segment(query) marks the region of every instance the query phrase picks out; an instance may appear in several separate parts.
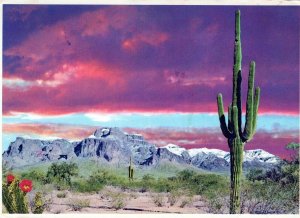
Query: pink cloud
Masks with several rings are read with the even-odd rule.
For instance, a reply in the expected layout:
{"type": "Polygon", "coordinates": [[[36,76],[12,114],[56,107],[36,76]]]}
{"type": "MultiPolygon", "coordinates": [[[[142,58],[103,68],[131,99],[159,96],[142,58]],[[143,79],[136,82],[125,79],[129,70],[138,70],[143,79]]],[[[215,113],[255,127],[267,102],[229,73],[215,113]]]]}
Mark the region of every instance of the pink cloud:
{"type": "Polygon", "coordinates": [[[80,140],[92,134],[95,129],[94,128],[96,127],[84,126],[76,126],[72,125],[72,126],[53,124],[4,124],[3,127],[3,133],[9,134],[30,135],[37,135],[41,137],[41,139],[44,137],[55,137],[68,139],[73,140],[80,140]]]}
{"type": "Polygon", "coordinates": [[[110,7],[92,12],[87,12],[82,15],[79,19],[79,24],[81,31],[81,36],[89,36],[98,35],[102,36],[107,35],[111,28],[118,30],[126,28],[131,28],[130,22],[132,22],[132,18],[136,15],[136,10],[134,7],[120,6],[110,7]]]}
{"type": "MultiPolygon", "coordinates": [[[[34,32],[28,36],[28,38],[21,43],[5,50],[4,55],[8,57],[16,57],[20,58],[20,66],[16,68],[14,74],[18,74],[21,77],[30,79],[34,78],[35,79],[43,77],[46,72],[44,68],[51,68],[55,74],[56,65],[62,65],[66,62],[70,62],[70,60],[78,59],[78,55],[87,55],[89,58],[89,45],[82,37],[98,36],[100,37],[108,34],[110,30],[130,29],[132,17],[135,16],[135,8],[129,7],[124,10],[125,6],[119,6],[117,7],[109,7],[91,12],[86,12],[78,17],[61,21],[49,26],[45,26],[41,29],[34,32]]],[[[6,71],[5,76],[9,73],[6,71]]]]}
{"type": "MultiPolygon", "coordinates": [[[[232,69],[232,41],[229,50],[226,46],[228,34],[224,29],[222,17],[217,20],[211,20],[209,16],[204,16],[186,14],[182,20],[178,21],[179,28],[173,19],[164,18],[163,14],[155,19],[147,14],[148,7],[114,6],[106,6],[89,12],[85,12],[36,29],[28,33],[19,44],[11,45],[4,51],[3,96],[3,111],[5,115],[14,112],[30,112],[42,114],[61,114],[73,112],[87,112],[91,111],[114,112],[122,111],[133,112],[217,112],[215,97],[219,92],[223,93],[226,109],[231,97],[232,69]]],[[[257,84],[261,85],[262,94],[259,113],[276,113],[299,114],[298,83],[296,86],[295,67],[288,62],[284,64],[271,64],[267,62],[263,64],[257,63],[257,84]],[[272,72],[279,69],[285,73],[272,72]]],[[[246,77],[243,73],[243,95],[246,94],[246,77]]],[[[262,42],[256,39],[256,43],[262,42]]]]}
{"type": "Polygon", "coordinates": [[[149,32],[144,32],[136,35],[130,38],[126,39],[122,42],[122,45],[123,49],[134,51],[140,46],[144,43],[155,47],[167,41],[169,37],[168,34],[162,32],[148,31],[149,32]]]}

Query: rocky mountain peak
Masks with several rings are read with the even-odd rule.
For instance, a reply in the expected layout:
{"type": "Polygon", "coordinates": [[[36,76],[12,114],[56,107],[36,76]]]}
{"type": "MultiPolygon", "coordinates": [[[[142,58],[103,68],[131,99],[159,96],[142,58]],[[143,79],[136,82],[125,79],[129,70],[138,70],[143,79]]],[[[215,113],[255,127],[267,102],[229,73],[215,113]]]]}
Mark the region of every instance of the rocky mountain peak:
{"type": "MultiPolygon", "coordinates": [[[[229,152],[223,151],[218,149],[200,148],[186,149],[177,145],[171,144],[162,147],[158,147],[144,139],[143,135],[137,134],[129,134],[116,127],[103,127],[96,130],[94,134],[77,142],[70,142],[64,139],[47,140],[31,139],[26,139],[18,136],[15,141],[11,143],[7,150],[2,154],[3,161],[15,167],[38,164],[47,161],[53,161],[68,160],[76,158],[100,158],[112,163],[124,164],[127,165],[131,156],[133,164],[140,167],[149,166],[154,166],[165,160],[182,164],[189,164],[199,168],[213,171],[224,170],[228,171],[230,164],[230,156],[229,152]]],[[[281,159],[261,149],[256,150],[249,150],[244,152],[244,167],[248,168],[255,167],[269,167],[277,164],[281,159]]]]}

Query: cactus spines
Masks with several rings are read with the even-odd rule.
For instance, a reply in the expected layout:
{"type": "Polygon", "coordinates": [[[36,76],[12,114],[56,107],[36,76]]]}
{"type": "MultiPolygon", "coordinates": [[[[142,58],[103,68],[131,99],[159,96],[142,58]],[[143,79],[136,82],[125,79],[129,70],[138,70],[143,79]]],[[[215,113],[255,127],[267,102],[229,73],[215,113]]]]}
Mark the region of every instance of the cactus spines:
{"type": "Polygon", "coordinates": [[[13,192],[15,185],[16,181],[14,181],[10,184],[2,184],[2,200],[3,204],[7,210],[7,212],[11,214],[12,213],[16,213],[17,209],[15,201],[14,190],[13,192]]]}
{"type": "Polygon", "coordinates": [[[245,127],[242,132],[242,117],[241,90],[241,84],[242,78],[241,73],[242,51],[241,47],[240,26],[240,11],[238,10],[235,14],[235,37],[234,56],[233,79],[233,88],[232,101],[228,108],[228,126],[226,123],[222,98],[222,94],[218,94],[217,98],[218,112],[221,130],[223,134],[228,140],[228,144],[230,149],[231,181],[230,204],[230,213],[233,214],[240,213],[240,191],[242,171],[243,155],[244,145],[252,139],[256,129],[257,115],[260,97],[260,88],[257,86],[254,92],[255,63],[253,60],[250,64],[248,83],[248,90],[247,94],[245,127]]]}
{"type": "Polygon", "coordinates": [[[34,199],[34,205],[33,210],[32,210],[34,214],[42,214],[44,210],[45,205],[44,205],[42,197],[42,193],[41,192],[37,192],[34,199]]]}
{"type": "Polygon", "coordinates": [[[16,179],[10,183],[6,184],[2,184],[2,200],[4,205],[9,213],[17,213],[22,214],[29,213],[28,204],[26,196],[26,193],[22,191],[19,187],[19,181],[16,179]]]}
{"type": "Polygon", "coordinates": [[[133,181],[133,178],[134,170],[132,166],[132,161],[130,156],[130,164],[128,168],[128,176],[129,180],[133,181]]]}

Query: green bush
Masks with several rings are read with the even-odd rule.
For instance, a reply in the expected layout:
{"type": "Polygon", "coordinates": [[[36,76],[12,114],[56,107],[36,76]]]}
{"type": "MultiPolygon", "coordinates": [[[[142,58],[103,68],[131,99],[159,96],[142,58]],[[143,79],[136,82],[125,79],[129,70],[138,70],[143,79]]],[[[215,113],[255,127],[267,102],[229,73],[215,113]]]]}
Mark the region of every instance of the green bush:
{"type": "Polygon", "coordinates": [[[261,169],[250,169],[246,175],[246,178],[251,181],[253,182],[256,181],[262,180],[264,177],[264,171],[261,169]]]}
{"type": "Polygon", "coordinates": [[[118,179],[116,175],[113,174],[106,170],[99,170],[90,176],[88,180],[92,183],[90,184],[97,183],[98,183],[110,185],[116,182],[117,178],[118,179]]]}
{"type": "Polygon", "coordinates": [[[77,176],[78,174],[78,168],[77,164],[73,163],[68,163],[64,162],[60,164],[57,163],[53,163],[48,169],[46,177],[46,182],[49,183],[53,183],[57,184],[59,189],[63,189],[71,185],[71,177],[73,176],[77,176]]]}
{"type": "Polygon", "coordinates": [[[183,170],[178,173],[177,176],[177,177],[179,180],[185,182],[183,181],[188,181],[197,174],[195,171],[190,170],[186,169],[188,170],[183,170]]]}
{"type": "Polygon", "coordinates": [[[42,182],[42,183],[46,181],[46,176],[44,172],[40,170],[34,169],[31,170],[27,172],[23,172],[21,175],[21,177],[27,178],[35,181],[42,182]]]}
{"type": "Polygon", "coordinates": [[[59,192],[61,193],[57,193],[57,198],[66,198],[67,193],[65,192],[59,192]]]}
{"type": "Polygon", "coordinates": [[[83,208],[91,206],[90,205],[90,201],[86,199],[71,199],[69,203],[71,208],[72,208],[73,211],[81,211],[83,208]]]}
{"type": "Polygon", "coordinates": [[[272,213],[276,214],[281,213],[298,213],[299,205],[299,162],[297,158],[289,161],[285,160],[280,166],[267,170],[264,172],[250,171],[246,177],[249,181],[244,185],[242,192],[244,196],[243,197],[242,210],[248,213],[263,214],[268,214],[272,213]]]}
{"type": "Polygon", "coordinates": [[[298,213],[299,205],[299,186],[295,184],[291,184],[283,186],[279,183],[271,181],[265,181],[267,182],[259,181],[253,182],[245,182],[242,188],[242,213],[259,214],[277,214],[298,213]]]}
{"type": "Polygon", "coordinates": [[[104,186],[104,184],[100,182],[92,183],[91,184],[89,180],[78,180],[74,182],[73,182],[71,187],[73,191],[84,193],[90,193],[100,191],[104,186]]]}

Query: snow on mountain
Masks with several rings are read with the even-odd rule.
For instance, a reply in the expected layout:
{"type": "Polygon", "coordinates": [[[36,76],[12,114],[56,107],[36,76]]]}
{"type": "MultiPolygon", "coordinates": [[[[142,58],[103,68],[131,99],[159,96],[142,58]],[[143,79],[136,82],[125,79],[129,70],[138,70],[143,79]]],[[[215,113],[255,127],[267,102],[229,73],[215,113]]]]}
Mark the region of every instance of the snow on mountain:
{"type": "MultiPolygon", "coordinates": [[[[186,149],[177,145],[173,144],[169,144],[161,148],[165,148],[172,153],[176,155],[181,156],[184,151],[188,151],[187,152],[191,158],[193,158],[198,155],[204,156],[209,155],[215,155],[216,157],[225,159],[229,164],[230,160],[230,153],[219,149],[210,149],[205,147],[203,148],[198,148],[186,149]]],[[[249,161],[247,162],[256,161],[270,163],[277,163],[280,159],[274,155],[267,152],[261,149],[255,149],[253,150],[248,150],[244,151],[244,162],[249,161]]]]}
{"type": "Polygon", "coordinates": [[[95,135],[91,135],[87,138],[91,138],[95,139],[96,138],[95,135]]]}
{"type": "Polygon", "coordinates": [[[229,153],[222,150],[216,149],[210,149],[203,147],[205,148],[200,148],[188,149],[187,151],[190,156],[190,157],[194,157],[195,156],[199,153],[208,154],[213,154],[217,156],[218,157],[223,158],[229,153]]]}
{"type": "Polygon", "coordinates": [[[168,145],[161,147],[164,148],[165,148],[172,153],[177,155],[180,156],[181,156],[184,151],[186,151],[186,149],[181,147],[177,145],[172,144],[168,144],[168,145]]]}
{"type": "Polygon", "coordinates": [[[279,161],[279,158],[274,155],[267,152],[261,149],[257,149],[253,150],[246,150],[244,153],[244,161],[252,161],[257,160],[263,162],[271,163],[275,163],[279,161]]]}
{"type": "MultiPolygon", "coordinates": [[[[276,163],[281,160],[276,156],[265,151],[261,149],[256,149],[252,150],[245,150],[244,153],[244,162],[249,161],[249,162],[254,161],[256,161],[268,163],[276,163]]],[[[188,149],[187,151],[191,158],[192,158],[199,154],[200,155],[207,155],[212,154],[220,158],[221,158],[225,159],[229,164],[230,160],[230,153],[222,150],[217,149],[201,148],[191,148],[193,149],[188,149]]],[[[179,149],[178,146],[177,149],[179,149]]]]}

